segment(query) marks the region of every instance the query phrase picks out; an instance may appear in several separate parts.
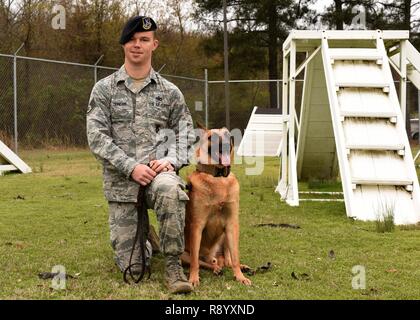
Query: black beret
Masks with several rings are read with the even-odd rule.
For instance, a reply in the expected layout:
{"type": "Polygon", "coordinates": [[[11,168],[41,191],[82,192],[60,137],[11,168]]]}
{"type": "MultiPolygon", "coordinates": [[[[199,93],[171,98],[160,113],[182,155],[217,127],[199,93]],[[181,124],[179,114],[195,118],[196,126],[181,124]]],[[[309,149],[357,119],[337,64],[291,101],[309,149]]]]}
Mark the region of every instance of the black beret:
{"type": "Polygon", "coordinates": [[[136,16],[128,20],[123,29],[119,42],[123,45],[129,41],[136,32],[140,32],[153,31],[157,29],[157,26],[155,22],[152,18],[144,16],[136,16]]]}

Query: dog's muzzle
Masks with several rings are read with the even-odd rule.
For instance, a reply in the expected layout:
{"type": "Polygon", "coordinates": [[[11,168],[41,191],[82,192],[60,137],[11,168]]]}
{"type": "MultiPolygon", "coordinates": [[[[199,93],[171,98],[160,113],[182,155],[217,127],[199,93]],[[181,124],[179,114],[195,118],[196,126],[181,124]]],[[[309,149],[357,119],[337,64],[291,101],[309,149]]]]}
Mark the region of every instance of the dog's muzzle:
{"type": "Polygon", "coordinates": [[[208,149],[208,153],[215,164],[219,164],[225,166],[230,166],[231,162],[230,156],[231,148],[231,141],[230,137],[224,138],[216,134],[212,134],[211,138],[211,142],[209,147],[208,149]]]}

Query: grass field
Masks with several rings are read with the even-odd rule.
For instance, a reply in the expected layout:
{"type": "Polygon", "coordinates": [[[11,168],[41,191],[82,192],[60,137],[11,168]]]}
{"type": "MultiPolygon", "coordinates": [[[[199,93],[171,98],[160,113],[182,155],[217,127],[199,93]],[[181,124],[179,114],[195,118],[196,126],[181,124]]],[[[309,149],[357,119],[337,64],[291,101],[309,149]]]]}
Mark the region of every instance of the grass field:
{"type": "MultiPolygon", "coordinates": [[[[163,284],[163,255],[156,255],[152,261],[153,273],[151,279],[135,286],[126,285],[114,264],[109,239],[107,204],[103,196],[100,164],[86,150],[48,151],[23,151],[22,156],[35,172],[27,175],[10,174],[0,178],[0,299],[420,299],[420,227],[396,227],[393,232],[377,233],[374,221],[369,223],[351,220],[346,217],[344,203],[303,203],[298,207],[290,207],[281,202],[274,190],[278,175],[278,160],[266,159],[264,173],[259,176],[245,176],[246,164],[233,168],[241,183],[240,243],[241,261],[255,269],[270,262],[272,267],[267,272],[258,272],[249,278],[254,282],[252,286],[246,287],[234,281],[230,269],[218,278],[207,271],[201,271],[201,286],[189,296],[173,296],[168,294],[163,284]],[[39,272],[50,272],[54,265],[64,265],[68,274],[78,276],[67,281],[65,290],[51,289],[51,280],[38,279],[39,272]],[[352,267],[362,265],[366,272],[366,289],[352,289],[352,267]],[[299,229],[255,226],[264,223],[284,223],[299,225],[299,229]]],[[[301,185],[301,189],[320,188],[340,191],[340,184],[309,183],[301,185]]],[[[193,167],[182,170],[184,178],[193,167]]],[[[151,213],[151,220],[156,224],[155,214],[151,213]]]]}

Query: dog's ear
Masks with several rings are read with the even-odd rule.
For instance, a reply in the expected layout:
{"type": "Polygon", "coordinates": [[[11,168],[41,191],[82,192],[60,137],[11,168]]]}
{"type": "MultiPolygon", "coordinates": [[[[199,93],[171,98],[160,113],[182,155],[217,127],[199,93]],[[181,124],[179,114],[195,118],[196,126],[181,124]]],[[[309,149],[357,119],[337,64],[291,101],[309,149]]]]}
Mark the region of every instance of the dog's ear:
{"type": "Polygon", "coordinates": [[[204,124],[199,120],[196,120],[196,128],[197,126],[200,130],[201,129],[205,131],[209,131],[208,130],[204,124]]]}
{"type": "Polygon", "coordinates": [[[207,134],[208,130],[200,127],[195,129],[196,139],[193,145],[194,145],[195,151],[195,155],[197,159],[200,157],[200,150],[204,143],[205,144],[207,141],[207,134]]]}
{"type": "MultiPolygon", "coordinates": [[[[196,158],[199,158],[200,156],[200,142],[202,138],[202,132],[204,132],[200,129],[198,133],[200,134],[196,135],[196,139],[193,145],[194,145],[195,150],[195,154],[196,158]]],[[[196,134],[198,130],[196,128],[196,134]]]]}
{"type": "Polygon", "coordinates": [[[230,136],[230,159],[231,165],[234,161],[234,137],[232,136],[230,136]]]}

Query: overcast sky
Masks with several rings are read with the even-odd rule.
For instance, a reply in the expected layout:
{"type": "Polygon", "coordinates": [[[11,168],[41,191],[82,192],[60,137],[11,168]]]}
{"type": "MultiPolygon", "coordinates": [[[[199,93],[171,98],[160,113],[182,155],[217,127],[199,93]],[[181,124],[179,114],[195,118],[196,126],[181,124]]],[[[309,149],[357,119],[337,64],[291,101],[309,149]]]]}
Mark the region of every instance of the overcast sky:
{"type": "MultiPolygon", "coordinates": [[[[195,11],[195,5],[194,0],[151,0],[145,1],[137,0],[125,0],[130,1],[137,2],[142,10],[139,14],[144,15],[149,15],[157,18],[158,23],[163,20],[175,22],[175,26],[178,21],[174,15],[172,7],[173,2],[179,2],[181,5],[181,9],[184,20],[183,23],[186,29],[190,31],[199,31],[197,30],[205,31],[206,27],[201,23],[193,20],[190,16],[191,13],[195,11]]],[[[334,0],[318,0],[309,7],[319,12],[325,12],[325,8],[334,3],[334,0]]],[[[314,25],[309,27],[312,29],[321,29],[322,25],[314,25]]],[[[415,10],[418,12],[412,12],[413,17],[419,17],[420,10],[415,10]]],[[[233,26],[233,22],[230,22],[228,28],[233,26]]],[[[388,2],[391,0],[386,0],[383,2],[388,2]]]]}
{"type": "Polygon", "coordinates": [[[314,5],[310,6],[314,9],[315,9],[320,12],[321,11],[323,11],[323,8],[329,5],[334,1],[330,0],[317,0],[314,5]]]}
{"type": "MultiPolygon", "coordinates": [[[[164,17],[168,18],[173,12],[169,4],[174,0],[151,0],[147,1],[144,1],[144,5],[140,5],[143,11],[138,14],[145,15],[149,15],[153,17],[164,17]],[[162,10],[162,8],[168,8],[168,10],[162,10]]],[[[188,29],[193,31],[199,29],[200,25],[196,21],[192,22],[191,20],[187,18],[190,13],[193,12],[194,0],[181,0],[181,6],[182,12],[186,19],[189,20],[188,29]]],[[[321,12],[327,6],[329,5],[334,1],[330,0],[317,0],[311,7],[311,8],[321,12]]],[[[143,4],[143,1],[138,1],[139,4],[143,4]]]]}

